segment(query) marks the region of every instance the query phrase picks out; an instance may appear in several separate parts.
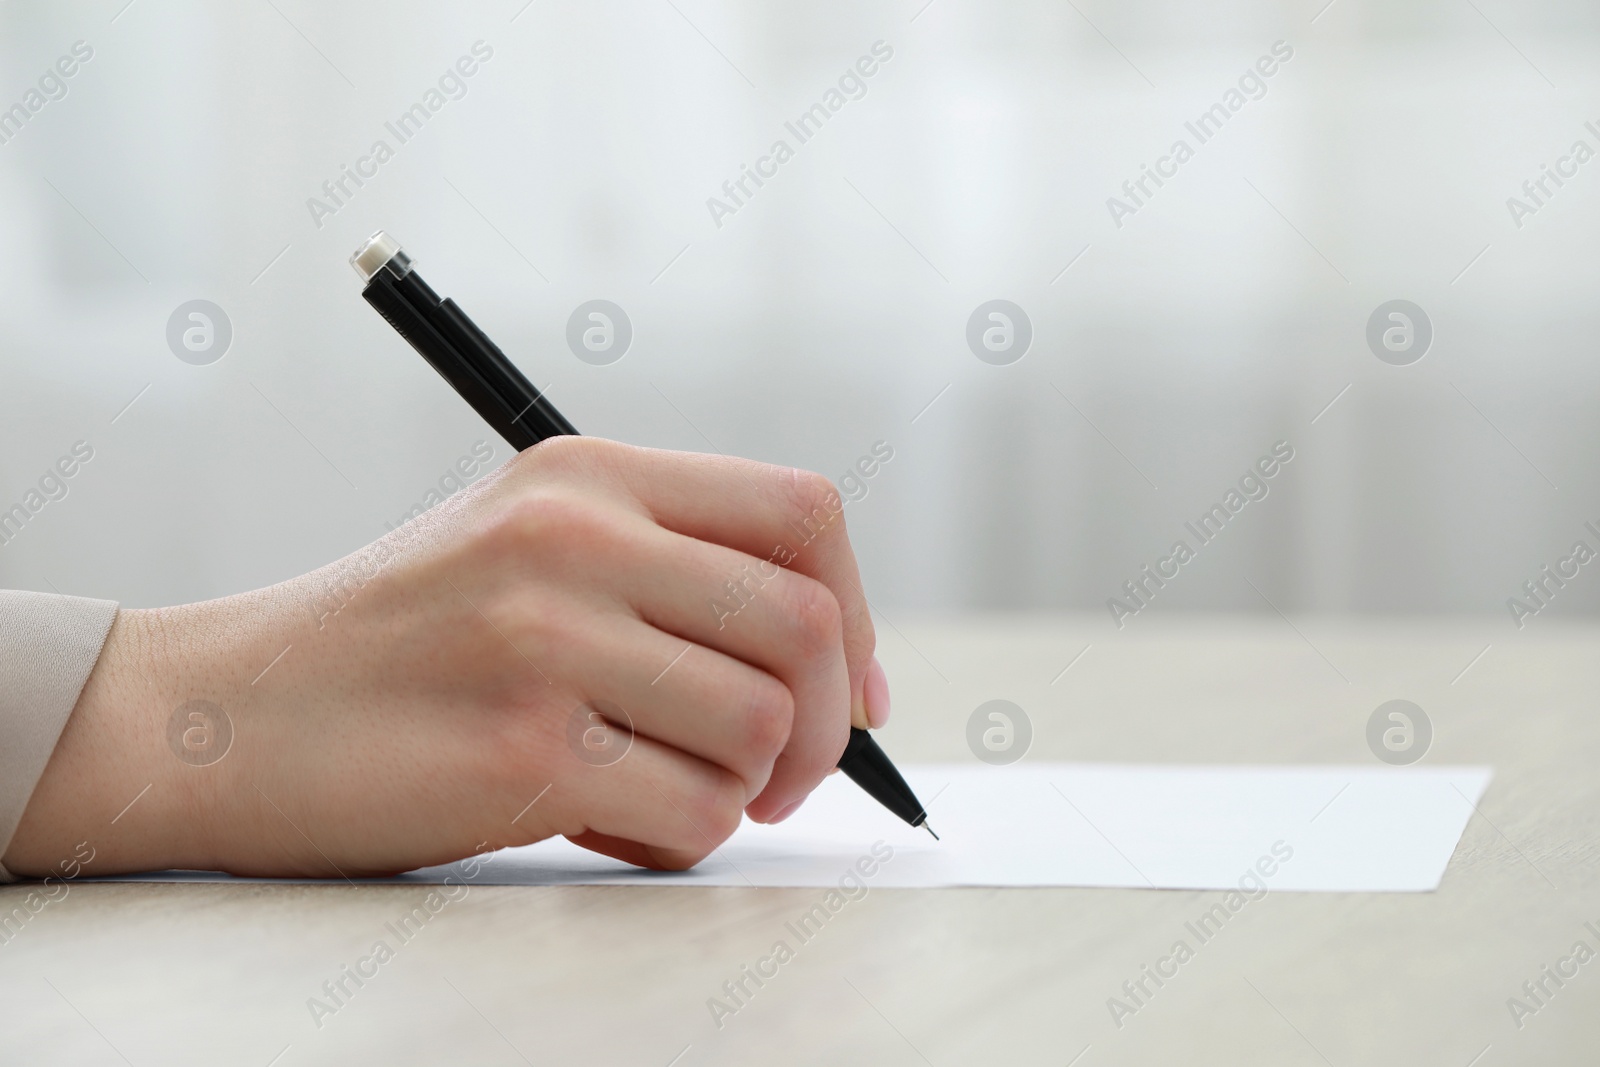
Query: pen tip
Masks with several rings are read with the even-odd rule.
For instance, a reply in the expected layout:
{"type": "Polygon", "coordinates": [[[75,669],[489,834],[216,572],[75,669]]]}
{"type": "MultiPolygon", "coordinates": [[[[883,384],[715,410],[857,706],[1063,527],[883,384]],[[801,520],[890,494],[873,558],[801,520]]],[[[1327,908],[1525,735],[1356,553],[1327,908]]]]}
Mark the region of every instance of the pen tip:
{"type": "Polygon", "coordinates": [[[923,825],[934,838],[936,840],[941,840],[938,834],[932,830],[931,825],[924,820],[923,825]]]}

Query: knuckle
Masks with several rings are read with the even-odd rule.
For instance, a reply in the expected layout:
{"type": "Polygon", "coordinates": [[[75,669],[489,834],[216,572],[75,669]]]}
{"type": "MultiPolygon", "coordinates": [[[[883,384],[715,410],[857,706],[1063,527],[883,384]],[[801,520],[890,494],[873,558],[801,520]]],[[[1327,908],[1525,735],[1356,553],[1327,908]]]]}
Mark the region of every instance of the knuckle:
{"type": "Polygon", "coordinates": [[[615,538],[614,527],[600,504],[578,493],[544,488],[523,494],[506,506],[493,525],[492,536],[498,542],[517,553],[537,552],[543,559],[571,550],[590,551],[607,547],[615,538]]]}
{"type": "Polygon", "coordinates": [[[745,800],[745,789],[743,781],[730,772],[714,768],[705,783],[695,788],[687,799],[688,812],[693,822],[694,840],[685,842],[691,847],[702,846],[707,838],[715,845],[719,845],[734,833],[741,822],[745,800]]]}
{"type": "Polygon", "coordinates": [[[754,756],[764,768],[770,765],[788,742],[793,723],[794,701],[789,689],[776,679],[763,675],[752,691],[747,701],[743,718],[745,736],[743,748],[754,756]]]}
{"type": "Polygon", "coordinates": [[[569,472],[589,469],[623,446],[601,438],[576,435],[558,435],[544,440],[518,454],[513,461],[519,469],[531,471],[550,471],[569,472]]]}
{"type": "Polygon", "coordinates": [[[843,633],[843,617],[838,601],[827,587],[809,578],[797,578],[790,600],[787,616],[793,627],[793,639],[799,651],[809,657],[832,654],[842,649],[843,633]]]}
{"type": "Polygon", "coordinates": [[[786,467],[783,472],[784,489],[792,507],[800,513],[799,520],[803,523],[808,521],[827,525],[842,511],[842,500],[834,484],[825,476],[808,470],[786,467]]]}

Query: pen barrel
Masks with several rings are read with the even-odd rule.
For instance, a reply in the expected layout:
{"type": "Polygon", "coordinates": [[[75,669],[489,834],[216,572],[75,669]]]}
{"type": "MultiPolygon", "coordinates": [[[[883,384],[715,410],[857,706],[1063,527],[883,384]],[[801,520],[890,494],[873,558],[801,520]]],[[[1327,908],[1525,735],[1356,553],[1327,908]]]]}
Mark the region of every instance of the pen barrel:
{"type": "Polygon", "coordinates": [[[383,268],[372,276],[361,295],[514,449],[521,451],[553,436],[578,434],[574,428],[451,300],[441,299],[413,269],[400,278],[383,268]]]}
{"type": "Polygon", "coordinates": [[[445,298],[439,306],[441,313],[482,356],[481,365],[498,381],[500,390],[517,408],[519,422],[534,433],[538,440],[557,435],[578,435],[578,431],[545,399],[541,393],[451,298],[445,298]]]}

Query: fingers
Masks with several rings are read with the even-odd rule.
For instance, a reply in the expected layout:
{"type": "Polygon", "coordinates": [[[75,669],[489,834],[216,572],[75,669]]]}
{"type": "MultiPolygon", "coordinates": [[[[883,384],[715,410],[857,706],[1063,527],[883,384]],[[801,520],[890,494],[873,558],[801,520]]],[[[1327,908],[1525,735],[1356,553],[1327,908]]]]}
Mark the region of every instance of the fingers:
{"type": "Polygon", "coordinates": [[[725,655],[755,666],[780,681],[792,700],[792,723],[763,790],[748,806],[750,816],[766,822],[805,798],[836,763],[848,739],[849,721],[845,714],[849,681],[843,654],[841,610],[831,592],[818,581],[751,558],[734,550],[648,526],[640,549],[621,565],[629,569],[618,575],[622,588],[630,590],[632,606],[646,622],[694,644],[680,666],[697,659],[725,655]],[[741,576],[729,592],[728,574],[741,576]]]}
{"type": "Polygon", "coordinates": [[[685,869],[701,861],[732,834],[742,820],[745,786],[733,773],[638,734],[625,754],[615,763],[596,767],[574,758],[550,796],[554,829],[582,846],[637,865],[662,869],[685,869]]]}
{"type": "MultiPolygon", "coordinates": [[[[693,645],[684,661],[710,650],[765,672],[787,689],[793,708],[786,741],[767,772],[753,756],[781,716],[776,698],[760,693],[760,683],[726,673],[680,682],[690,691],[674,701],[651,693],[634,706],[652,721],[635,725],[644,733],[729,769],[748,786],[761,785],[746,809],[752,818],[771,822],[796,807],[834,766],[853,725],[869,726],[866,692],[875,639],[856,561],[844,529],[843,501],[827,480],[809,473],[741,460],[633,448],[597,439],[552,439],[523,454],[505,482],[510,488],[531,480],[544,498],[524,518],[559,535],[548,539],[554,552],[523,556],[546,575],[587,571],[588,585],[623,601],[646,622],[693,645]],[[608,522],[592,522],[602,498],[618,507],[608,522]],[[566,518],[582,519],[594,537],[573,537],[566,518]],[[622,534],[619,514],[639,515],[640,525],[622,534]],[[734,745],[719,744],[715,732],[732,727],[734,745]],[[639,539],[653,542],[649,550],[639,550],[639,539]]],[[[873,698],[884,697],[882,679],[874,677],[873,698]]],[[[681,645],[662,660],[664,669],[683,650],[681,645]]]]}
{"type": "Polygon", "coordinates": [[[574,635],[586,649],[591,695],[613,701],[627,712],[635,732],[731,771],[745,784],[745,804],[756,798],[767,785],[776,760],[788,744],[795,705],[789,688],[772,674],[731,655],[630,617],[608,622],[589,637],[574,635]]]}
{"type": "Polygon", "coordinates": [[[833,593],[841,619],[841,639],[848,676],[851,720],[860,727],[868,726],[862,687],[876,640],[855,557],[845,531],[842,499],[827,479],[809,472],[727,457],[634,448],[589,438],[548,440],[530,451],[530,456],[541,453],[554,465],[568,465],[579,478],[618,486],[663,527],[692,538],[724,546],[815,579],[833,593]]]}
{"type": "Polygon", "coordinates": [[[750,815],[765,820],[804,798],[834,764],[847,741],[849,694],[837,601],[821,583],[775,566],[765,567],[772,589],[738,614],[739,627],[722,627],[709,597],[721,576],[760,562],[730,549],[667,531],[635,512],[566,491],[527,495],[487,534],[501,574],[529,571],[528,581],[499,581],[479,601],[510,649],[531,649],[544,678],[566,679],[581,696],[616,700],[648,735],[731,770],[752,786],[750,815]],[[527,610],[545,582],[557,582],[572,606],[561,617],[527,610]]]}

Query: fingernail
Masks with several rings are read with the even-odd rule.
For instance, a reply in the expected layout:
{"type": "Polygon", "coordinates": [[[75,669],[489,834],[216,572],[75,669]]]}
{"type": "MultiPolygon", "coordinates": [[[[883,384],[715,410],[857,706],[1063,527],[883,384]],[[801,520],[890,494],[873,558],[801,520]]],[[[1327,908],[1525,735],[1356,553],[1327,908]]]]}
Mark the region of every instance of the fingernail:
{"type": "Polygon", "coordinates": [[[863,687],[863,698],[870,726],[874,728],[881,728],[888,722],[890,714],[890,694],[885,672],[875,655],[868,664],[863,687]]]}
{"type": "Polygon", "coordinates": [[[775,824],[783,822],[802,806],[804,800],[803,799],[793,803],[781,811],[770,820],[770,824],[775,824]]]}

